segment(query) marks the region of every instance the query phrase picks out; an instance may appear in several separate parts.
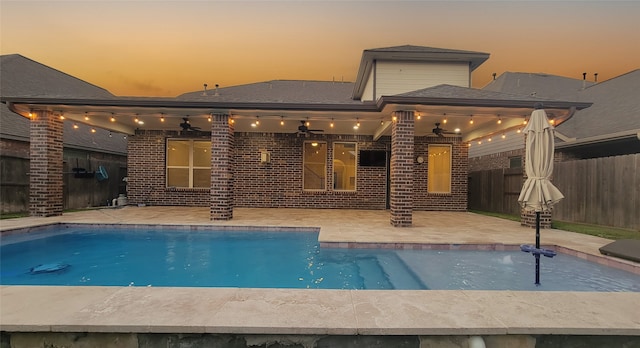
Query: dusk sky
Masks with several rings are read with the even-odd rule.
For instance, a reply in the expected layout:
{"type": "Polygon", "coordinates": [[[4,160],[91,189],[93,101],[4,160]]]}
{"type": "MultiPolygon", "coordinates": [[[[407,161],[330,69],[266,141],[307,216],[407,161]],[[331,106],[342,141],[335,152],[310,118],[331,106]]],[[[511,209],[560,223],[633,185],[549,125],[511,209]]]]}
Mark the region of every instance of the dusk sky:
{"type": "Polygon", "coordinates": [[[227,86],[278,79],[339,80],[354,81],[363,50],[408,44],[413,45],[486,52],[492,56],[473,73],[474,87],[481,88],[490,81],[492,73],[515,72],[541,72],[579,78],[586,72],[590,81],[596,72],[600,81],[640,68],[640,1],[464,1],[284,1],[12,1],[0,0],[0,54],[17,53],[104,88],[117,95],[138,96],[171,96],[202,89],[203,84],[227,86]]]}

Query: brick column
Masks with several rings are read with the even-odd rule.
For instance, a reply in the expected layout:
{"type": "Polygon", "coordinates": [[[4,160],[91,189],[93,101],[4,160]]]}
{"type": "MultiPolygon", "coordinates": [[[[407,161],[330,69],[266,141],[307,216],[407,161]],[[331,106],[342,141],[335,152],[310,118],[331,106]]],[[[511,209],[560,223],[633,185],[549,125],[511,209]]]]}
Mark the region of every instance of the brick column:
{"type": "MultiPolygon", "coordinates": [[[[536,215],[535,211],[528,211],[521,208],[521,226],[536,228],[536,215]]],[[[540,214],[540,229],[551,228],[551,212],[547,211],[542,211],[540,214]]],[[[527,180],[526,165],[526,158],[527,154],[526,149],[526,143],[527,135],[525,134],[523,138],[525,143],[524,151],[522,157],[523,179],[523,183],[527,180]]]]}
{"type": "Polygon", "coordinates": [[[30,123],[30,180],[29,213],[32,216],[44,217],[62,215],[63,209],[63,121],[51,111],[32,111],[32,119],[30,123]]]}
{"type": "Polygon", "coordinates": [[[211,220],[230,220],[233,216],[233,175],[232,171],[234,136],[234,129],[228,115],[221,114],[217,114],[212,116],[211,141],[211,177],[210,200],[210,216],[211,220]]]}
{"type": "Polygon", "coordinates": [[[390,221],[392,226],[399,227],[406,227],[411,226],[412,222],[413,200],[413,185],[414,175],[413,171],[414,145],[414,111],[398,111],[393,113],[394,120],[392,124],[390,183],[390,200],[391,216],[390,221]]]}

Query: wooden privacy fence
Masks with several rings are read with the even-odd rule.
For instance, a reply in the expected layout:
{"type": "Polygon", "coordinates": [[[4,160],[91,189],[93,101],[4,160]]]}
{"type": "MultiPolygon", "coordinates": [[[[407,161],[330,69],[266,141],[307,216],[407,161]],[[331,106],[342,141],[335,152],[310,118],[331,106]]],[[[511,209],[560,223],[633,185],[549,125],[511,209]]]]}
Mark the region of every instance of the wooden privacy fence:
{"type": "MultiPolygon", "coordinates": [[[[593,224],[640,230],[640,153],[630,155],[561,162],[556,162],[554,167],[553,182],[566,197],[554,208],[552,219],[564,221],[593,224]]],[[[521,167],[512,169],[499,169],[474,172],[469,174],[468,209],[496,212],[517,215],[521,214],[517,200],[523,183],[521,167]]]]}
{"type": "Polygon", "coordinates": [[[508,168],[506,169],[499,169],[479,171],[469,173],[468,202],[468,208],[473,210],[488,211],[516,215],[520,215],[520,207],[517,201],[523,182],[523,173],[522,168],[508,168]]]}

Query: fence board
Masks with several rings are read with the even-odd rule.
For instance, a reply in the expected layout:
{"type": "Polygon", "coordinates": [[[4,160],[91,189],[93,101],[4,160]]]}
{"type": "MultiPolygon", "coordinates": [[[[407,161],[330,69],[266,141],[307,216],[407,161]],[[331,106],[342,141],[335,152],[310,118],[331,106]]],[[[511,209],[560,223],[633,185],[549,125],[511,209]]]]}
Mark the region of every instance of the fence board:
{"type": "MultiPolygon", "coordinates": [[[[553,219],[576,222],[603,225],[640,230],[640,153],[631,155],[559,162],[555,163],[553,182],[566,197],[553,210],[553,219]]],[[[469,208],[517,215],[520,211],[517,202],[518,195],[522,185],[522,169],[500,169],[472,172],[469,176],[469,208]]]]}

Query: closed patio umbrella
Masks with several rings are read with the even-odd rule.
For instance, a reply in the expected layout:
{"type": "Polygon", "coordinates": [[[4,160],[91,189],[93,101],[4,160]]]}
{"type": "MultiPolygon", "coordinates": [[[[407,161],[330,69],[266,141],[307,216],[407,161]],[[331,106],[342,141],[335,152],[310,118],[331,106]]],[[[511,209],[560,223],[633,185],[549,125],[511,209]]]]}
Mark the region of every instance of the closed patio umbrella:
{"type": "Polygon", "coordinates": [[[550,181],[553,172],[554,154],[554,133],[553,128],[549,123],[547,116],[541,105],[537,105],[532,113],[529,122],[523,131],[526,135],[525,164],[525,170],[527,177],[523,185],[518,201],[524,210],[536,212],[536,242],[535,249],[525,246],[521,247],[523,251],[532,252],[536,259],[536,285],[540,284],[539,279],[539,259],[541,254],[551,257],[556,253],[548,250],[540,249],[540,212],[545,211],[550,211],[556,203],[565,197],[550,181]]]}

